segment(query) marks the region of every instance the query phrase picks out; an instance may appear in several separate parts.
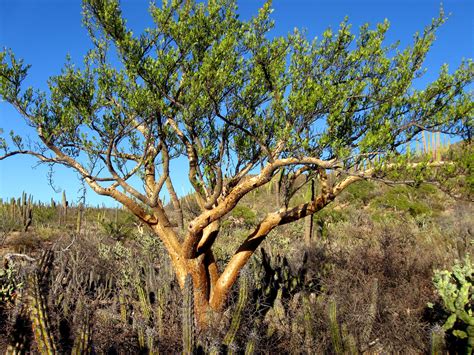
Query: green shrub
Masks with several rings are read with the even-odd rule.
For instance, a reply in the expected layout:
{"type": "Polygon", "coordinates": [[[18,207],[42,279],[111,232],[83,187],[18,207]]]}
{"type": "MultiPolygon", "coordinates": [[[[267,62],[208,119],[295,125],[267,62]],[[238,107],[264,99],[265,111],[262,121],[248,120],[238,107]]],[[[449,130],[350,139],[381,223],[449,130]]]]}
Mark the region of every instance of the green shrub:
{"type": "Polygon", "coordinates": [[[471,354],[474,347],[474,315],[473,311],[474,305],[474,268],[469,253],[461,264],[458,260],[452,268],[452,271],[444,270],[436,270],[433,279],[434,284],[437,291],[443,302],[444,308],[449,315],[442,328],[446,331],[451,331],[452,335],[460,339],[466,339],[466,354],[471,354]]]}
{"type": "Polygon", "coordinates": [[[411,197],[411,194],[416,194],[407,187],[405,186],[399,186],[391,189],[384,194],[374,199],[371,204],[375,209],[382,208],[394,210],[409,213],[413,217],[424,215],[430,215],[431,211],[430,207],[424,202],[418,200],[411,197]]]}
{"type": "Polygon", "coordinates": [[[19,280],[15,269],[11,267],[4,268],[0,268],[0,303],[13,303],[16,296],[18,290],[22,288],[23,284],[19,280]]]}
{"type": "Polygon", "coordinates": [[[345,199],[347,201],[361,201],[364,205],[368,204],[371,200],[373,198],[377,195],[377,186],[372,182],[366,180],[362,180],[351,185],[346,189],[345,194],[346,192],[345,199]]]}
{"type": "Polygon", "coordinates": [[[237,205],[233,210],[232,209],[231,216],[237,219],[242,219],[246,225],[251,225],[255,223],[257,215],[256,214],[252,209],[246,206],[241,205],[237,205]]]}

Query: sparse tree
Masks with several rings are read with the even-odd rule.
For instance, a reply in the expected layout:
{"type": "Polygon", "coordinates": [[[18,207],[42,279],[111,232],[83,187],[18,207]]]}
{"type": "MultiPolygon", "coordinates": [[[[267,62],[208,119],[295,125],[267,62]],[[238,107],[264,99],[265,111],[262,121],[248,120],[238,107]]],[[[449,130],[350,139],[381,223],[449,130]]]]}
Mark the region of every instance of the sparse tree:
{"type": "Polygon", "coordinates": [[[435,30],[446,20],[442,13],[421,33],[414,36],[413,44],[403,49],[384,43],[389,24],[385,21],[372,29],[364,24],[354,36],[346,19],[337,30],[326,29],[321,38],[309,41],[299,29],[284,37],[272,37],[271,2],[265,3],[256,16],[247,21],[238,18],[236,0],[209,0],[205,3],[188,0],[164,0],[160,6],[151,3],[150,13],[156,26],[137,36],[128,29],[117,0],[83,0],[84,22],[93,44],[81,67],[67,62],[61,74],[50,78],[48,94],[22,86],[29,68],[8,49],[0,53],[0,97],[13,105],[37,132],[38,141],[26,141],[13,133],[0,141],[4,152],[0,160],[18,154],[30,154],[43,162],[61,165],[74,169],[96,193],[113,198],[125,206],[162,241],[170,256],[179,284],[183,287],[188,274],[192,276],[196,314],[203,326],[210,311],[222,312],[229,293],[241,270],[261,243],[276,227],[299,220],[324,208],[354,181],[370,178],[398,178],[391,174],[400,163],[404,146],[419,138],[422,131],[433,131],[472,137],[473,95],[466,89],[473,81],[474,67],[470,60],[451,73],[443,66],[437,79],[422,90],[415,89],[413,82],[423,74],[422,64],[435,38],[435,30]],[[213,252],[221,221],[245,195],[269,183],[276,177],[285,184],[280,206],[263,217],[235,252],[223,270],[219,270],[213,252]],[[202,212],[183,228],[181,205],[169,170],[184,158],[188,162],[182,173],[188,176],[202,212]],[[307,181],[317,181],[314,197],[303,204],[292,203],[292,196],[307,181]],[[171,218],[162,202],[166,194],[176,212],[171,218]],[[138,176],[144,185],[134,185],[138,176]]]}

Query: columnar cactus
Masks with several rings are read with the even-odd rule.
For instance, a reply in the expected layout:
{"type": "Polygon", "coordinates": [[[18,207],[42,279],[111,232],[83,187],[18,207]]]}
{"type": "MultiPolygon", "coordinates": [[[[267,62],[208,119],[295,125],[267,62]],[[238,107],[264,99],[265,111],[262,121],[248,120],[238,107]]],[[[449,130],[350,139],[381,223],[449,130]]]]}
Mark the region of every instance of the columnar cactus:
{"type": "Polygon", "coordinates": [[[329,323],[334,353],[338,354],[343,354],[343,346],[341,334],[339,324],[337,318],[337,306],[335,300],[331,299],[329,302],[329,308],[328,313],[329,323]]]}
{"type": "Polygon", "coordinates": [[[247,302],[248,296],[248,278],[246,275],[242,275],[240,279],[240,284],[238,300],[237,305],[234,311],[230,327],[224,339],[224,344],[229,346],[235,342],[235,338],[241,322],[242,316],[243,311],[247,302]]]}
{"type": "Polygon", "coordinates": [[[81,325],[78,331],[79,333],[75,338],[73,347],[72,351],[72,355],[90,354],[91,350],[91,345],[90,341],[91,333],[91,326],[89,316],[87,316],[81,321],[81,325]]]}
{"type": "Polygon", "coordinates": [[[164,312],[166,301],[167,293],[165,287],[160,287],[157,292],[157,298],[156,319],[156,327],[158,334],[160,338],[163,336],[164,328],[163,319],[164,321],[164,312]]]}
{"type": "Polygon", "coordinates": [[[23,226],[23,231],[26,232],[31,224],[32,222],[32,215],[33,199],[31,195],[27,196],[26,192],[22,192],[22,199],[20,208],[21,214],[21,218],[23,226]]]}
{"type": "Polygon", "coordinates": [[[376,316],[377,309],[378,295],[378,279],[376,278],[373,280],[371,292],[370,303],[366,318],[366,322],[365,326],[362,331],[361,337],[361,341],[364,346],[369,343],[371,339],[370,338],[375,320],[376,316]]]}
{"type": "Polygon", "coordinates": [[[313,311],[311,307],[311,301],[308,295],[304,294],[302,299],[303,307],[304,318],[305,340],[305,345],[309,354],[311,351],[315,337],[314,326],[313,311]]]}
{"type": "Polygon", "coordinates": [[[191,276],[188,274],[186,278],[185,283],[183,290],[182,318],[183,342],[183,354],[193,354],[194,350],[195,335],[194,316],[193,288],[191,276]]]}
{"type": "Polygon", "coordinates": [[[127,307],[126,299],[124,294],[123,291],[121,291],[118,296],[120,308],[121,321],[126,324],[128,320],[127,307]]]}
{"type": "Polygon", "coordinates": [[[150,306],[148,297],[142,285],[137,282],[136,287],[136,288],[138,295],[140,306],[141,311],[144,318],[147,322],[150,319],[152,310],[150,306]]]}
{"type": "Polygon", "coordinates": [[[443,328],[438,325],[434,327],[433,327],[430,332],[430,354],[433,355],[441,355],[444,353],[445,341],[445,332],[443,328]]]}
{"type": "Polygon", "coordinates": [[[62,196],[62,212],[60,216],[60,224],[64,224],[65,225],[67,221],[67,214],[68,202],[67,200],[65,191],[63,189],[62,196]]]}
{"type": "Polygon", "coordinates": [[[77,211],[76,229],[76,233],[80,233],[82,225],[83,214],[84,208],[82,203],[81,202],[78,206],[77,211]]]}
{"type": "Polygon", "coordinates": [[[32,322],[35,339],[38,347],[38,351],[42,354],[56,354],[56,348],[53,337],[50,331],[48,315],[44,298],[41,293],[38,276],[36,272],[34,272],[28,277],[29,295],[29,299],[30,317],[32,322]]]}

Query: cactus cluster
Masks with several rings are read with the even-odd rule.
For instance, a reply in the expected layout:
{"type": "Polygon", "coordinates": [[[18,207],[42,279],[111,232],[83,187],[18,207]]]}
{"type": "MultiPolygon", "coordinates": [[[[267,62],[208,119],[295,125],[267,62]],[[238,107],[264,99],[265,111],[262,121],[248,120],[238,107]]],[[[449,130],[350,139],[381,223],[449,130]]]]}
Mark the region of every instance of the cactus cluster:
{"type": "Polygon", "coordinates": [[[10,201],[8,205],[8,218],[13,221],[15,221],[15,228],[21,228],[21,231],[26,232],[31,225],[33,220],[33,199],[32,195],[27,195],[27,193],[23,192],[21,197],[17,199],[13,198],[10,201]]]}
{"type": "Polygon", "coordinates": [[[468,254],[462,262],[458,262],[453,266],[451,271],[445,270],[441,271],[437,270],[434,275],[433,280],[436,289],[443,302],[443,306],[449,315],[442,328],[446,331],[450,331],[454,336],[461,339],[465,339],[466,343],[466,353],[471,354],[474,348],[474,269],[472,262],[468,254]]]}
{"type": "Polygon", "coordinates": [[[50,323],[45,300],[41,290],[39,276],[37,272],[33,272],[28,278],[28,302],[30,310],[30,317],[32,322],[34,335],[37,344],[38,350],[41,354],[56,354],[56,345],[50,329],[50,323]]]}
{"type": "Polygon", "coordinates": [[[312,290],[315,286],[312,282],[307,280],[306,277],[308,271],[307,262],[308,259],[305,253],[301,264],[296,266],[291,267],[286,257],[277,256],[272,259],[262,247],[261,249],[261,262],[254,265],[254,271],[256,283],[256,303],[272,304],[276,298],[278,290],[282,290],[282,297],[286,299],[299,292],[305,290],[312,290]]]}
{"type": "Polygon", "coordinates": [[[0,269],[0,303],[13,303],[17,295],[18,291],[24,285],[18,277],[17,272],[12,265],[8,267],[0,269]]]}
{"type": "Polygon", "coordinates": [[[341,354],[358,354],[358,351],[356,341],[353,335],[349,333],[345,324],[340,327],[337,317],[337,304],[334,299],[330,299],[328,306],[328,314],[329,326],[330,330],[334,353],[338,355],[341,354]]]}

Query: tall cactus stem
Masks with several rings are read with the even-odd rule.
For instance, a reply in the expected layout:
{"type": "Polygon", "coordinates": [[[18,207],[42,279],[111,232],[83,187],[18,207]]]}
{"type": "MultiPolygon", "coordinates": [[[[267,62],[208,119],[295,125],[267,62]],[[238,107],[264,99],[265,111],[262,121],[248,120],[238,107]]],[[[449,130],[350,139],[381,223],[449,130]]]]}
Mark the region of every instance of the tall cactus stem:
{"type": "Polygon", "coordinates": [[[436,326],[431,329],[430,334],[430,354],[433,355],[441,355],[444,353],[445,339],[445,332],[443,328],[439,326],[436,326]]]}
{"type": "Polygon", "coordinates": [[[56,347],[50,331],[47,311],[44,299],[41,294],[37,272],[33,272],[28,281],[30,290],[29,300],[30,316],[32,322],[34,335],[38,348],[40,354],[56,354],[56,347]]]}
{"type": "Polygon", "coordinates": [[[340,328],[337,319],[337,306],[335,300],[331,299],[329,302],[329,323],[333,348],[334,352],[339,355],[339,354],[343,354],[343,346],[341,336],[340,328]]]}
{"type": "Polygon", "coordinates": [[[193,294],[193,290],[192,279],[189,273],[186,277],[183,292],[182,316],[183,346],[183,354],[193,354],[195,345],[195,343],[194,309],[193,294]]]}
{"type": "Polygon", "coordinates": [[[378,293],[378,279],[375,277],[372,283],[370,302],[369,308],[367,312],[366,322],[365,326],[362,331],[361,338],[363,345],[367,345],[371,339],[370,338],[375,320],[377,311],[378,293]]]}
{"type": "Polygon", "coordinates": [[[224,344],[228,346],[235,342],[235,338],[239,328],[241,322],[243,311],[247,302],[248,296],[248,278],[246,275],[242,275],[240,279],[238,302],[233,314],[231,324],[229,329],[224,339],[224,344]]]}

